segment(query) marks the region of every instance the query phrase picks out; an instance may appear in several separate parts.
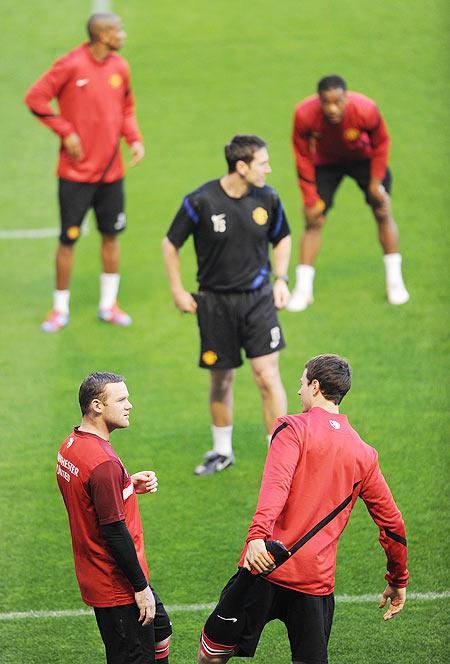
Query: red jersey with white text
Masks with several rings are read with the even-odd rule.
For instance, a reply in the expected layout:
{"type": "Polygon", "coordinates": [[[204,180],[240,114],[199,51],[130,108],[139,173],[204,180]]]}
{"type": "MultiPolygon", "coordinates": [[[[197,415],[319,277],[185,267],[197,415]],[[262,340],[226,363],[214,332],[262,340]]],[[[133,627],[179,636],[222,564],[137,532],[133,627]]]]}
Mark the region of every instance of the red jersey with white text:
{"type": "Polygon", "coordinates": [[[142,140],[135,116],[133,97],[130,86],[129,64],[115,52],[109,53],[105,60],[99,61],[93,57],[87,42],[62,57],[30,88],[24,101],[39,120],[63,138],[74,132],[80,137],[84,158],[80,161],[71,160],[61,144],[57,175],[71,181],[90,183],[99,181],[112,182],[125,176],[119,145],[122,135],[128,144],[142,140]],[[49,102],[56,98],[60,113],[56,113],[49,102]]]}
{"type": "MultiPolygon", "coordinates": [[[[332,414],[321,408],[315,407],[305,413],[279,418],[276,423],[264,470],[258,503],[248,534],[247,541],[260,538],[281,540],[288,549],[311,531],[316,533],[284,563],[267,577],[270,582],[301,592],[314,595],[327,595],[334,591],[337,545],[358,496],[363,499],[371,516],[379,528],[379,540],[386,553],[388,571],[385,577],[389,584],[398,587],[406,587],[408,576],[406,565],[407,553],[403,520],[379,467],[376,450],[365,443],[349,424],[346,415],[332,414]],[[349,504],[325,525],[320,524],[347,500],[349,504]]],[[[246,548],[245,546],[238,565],[242,566],[246,548]]]]}
{"type": "Polygon", "coordinates": [[[374,101],[359,93],[347,92],[348,101],[342,121],[337,124],[330,123],[321,110],[319,95],[311,96],[298,104],[295,110],[292,139],[299,185],[302,192],[304,203],[308,207],[314,205],[319,199],[316,187],[315,167],[319,165],[333,165],[369,159],[371,163],[370,176],[382,181],[386,173],[389,148],[389,136],[383,119],[374,101]]]}
{"type": "Polygon", "coordinates": [[[58,484],[68,513],[76,573],[82,598],[86,604],[96,607],[108,607],[133,603],[135,599],[134,589],[107,549],[106,543],[101,533],[100,526],[124,520],[134,543],[141,568],[148,580],[148,569],[145,557],[143,532],[136,495],[130,476],[109,442],[94,434],[83,432],[75,428],[73,433],[65,440],[59,449],[56,470],[58,484]]]}

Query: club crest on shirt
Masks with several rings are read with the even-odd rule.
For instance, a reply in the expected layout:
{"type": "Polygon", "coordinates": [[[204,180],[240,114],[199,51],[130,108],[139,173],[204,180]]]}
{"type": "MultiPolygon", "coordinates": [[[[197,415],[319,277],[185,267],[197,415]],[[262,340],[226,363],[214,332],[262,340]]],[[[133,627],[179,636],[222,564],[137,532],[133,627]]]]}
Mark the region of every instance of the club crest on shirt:
{"type": "Polygon", "coordinates": [[[357,128],[349,128],[345,130],[344,135],[345,140],[351,141],[355,141],[359,138],[360,132],[357,128]]]}
{"type": "Polygon", "coordinates": [[[211,350],[207,350],[209,351],[205,351],[202,355],[202,359],[205,364],[209,366],[210,366],[214,365],[217,361],[218,357],[217,353],[211,350]]]}
{"type": "Polygon", "coordinates": [[[122,78],[120,74],[116,73],[114,73],[109,77],[108,81],[110,86],[115,89],[119,88],[122,84],[122,78]]]}
{"type": "Polygon", "coordinates": [[[267,210],[261,207],[258,207],[253,210],[252,215],[253,220],[259,225],[264,225],[267,221],[268,217],[268,213],[267,210]]]}

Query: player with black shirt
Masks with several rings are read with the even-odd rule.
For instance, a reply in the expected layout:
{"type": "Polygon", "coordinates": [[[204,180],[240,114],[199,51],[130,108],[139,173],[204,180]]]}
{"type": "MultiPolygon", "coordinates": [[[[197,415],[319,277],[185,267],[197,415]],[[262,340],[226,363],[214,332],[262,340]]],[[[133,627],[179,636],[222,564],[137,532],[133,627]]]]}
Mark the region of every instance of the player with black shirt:
{"type": "Polygon", "coordinates": [[[183,312],[196,313],[201,336],[200,367],[210,369],[211,381],[209,400],[212,420],[213,449],[206,453],[204,462],[195,469],[196,475],[206,475],[223,470],[233,464],[232,438],[234,370],[242,364],[241,347],[250,360],[255,381],[261,393],[266,434],[270,436],[274,420],[287,412],[287,402],[278,367],[279,352],[285,345],[276,310],[284,307],[288,301],[287,272],[291,246],[290,232],[281,201],[273,189],[265,185],[266,176],[271,171],[266,143],[256,135],[238,135],[224,148],[229,172],[219,180],[210,181],[185,197],[163,242],[163,252],[175,306],[183,312]],[[197,277],[199,288],[197,295],[187,292],[183,287],[180,271],[179,249],[192,233],[198,266],[197,277]],[[272,246],[275,279],[272,287],[270,280],[269,242],[272,246]]]}

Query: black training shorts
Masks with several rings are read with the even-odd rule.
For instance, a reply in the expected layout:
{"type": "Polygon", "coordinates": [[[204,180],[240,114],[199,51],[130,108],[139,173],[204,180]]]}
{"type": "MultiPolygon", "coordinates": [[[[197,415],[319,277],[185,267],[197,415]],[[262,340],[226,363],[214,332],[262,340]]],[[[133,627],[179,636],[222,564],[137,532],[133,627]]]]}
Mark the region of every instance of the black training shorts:
{"type": "MultiPolygon", "coordinates": [[[[358,185],[365,195],[365,201],[369,204],[368,187],[370,180],[370,160],[362,160],[330,165],[324,165],[316,166],[316,184],[318,194],[325,204],[325,214],[333,205],[334,195],[342,180],[346,176],[351,177],[358,185]]],[[[390,194],[392,182],[392,176],[390,170],[387,168],[385,177],[382,183],[386,191],[390,194]]]]}
{"type": "Polygon", "coordinates": [[[126,218],[124,210],[124,195],[123,178],[110,183],[83,183],[71,181],[59,178],[59,197],[61,228],[60,243],[68,245],[73,244],[79,237],[81,224],[88,210],[92,207],[95,213],[98,230],[103,234],[114,235],[124,230],[126,225],[126,218]]]}
{"type": "Polygon", "coordinates": [[[105,647],[107,664],[150,664],[155,662],[155,644],[168,638],[172,632],[171,622],[160,599],[152,588],[155,599],[156,609],[154,620],[149,624],[144,626],[138,621],[139,611],[137,605],[133,604],[104,608],[94,608],[97,624],[105,647]]]}
{"type": "Polygon", "coordinates": [[[242,567],[230,580],[223,590],[218,604],[206,622],[202,633],[201,644],[203,652],[230,652],[230,646],[234,646],[232,651],[234,656],[253,657],[265,625],[272,620],[278,619],[286,625],[293,661],[300,661],[306,664],[328,664],[327,647],[332,624],[334,608],[334,595],[316,596],[303,593],[276,585],[259,576],[254,577],[254,581],[250,580],[251,573],[242,567]]]}
{"type": "Polygon", "coordinates": [[[199,291],[194,297],[197,303],[197,319],[200,331],[201,343],[199,367],[212,369],[232,369],[242,365],[241,348],[244,348],[247,358],[254,358],[277,352],[284,347],[285,343],[274,303],[272,285],[268,283],[257,290],[239,293],[224,293],[208,291],[199,291]]]}

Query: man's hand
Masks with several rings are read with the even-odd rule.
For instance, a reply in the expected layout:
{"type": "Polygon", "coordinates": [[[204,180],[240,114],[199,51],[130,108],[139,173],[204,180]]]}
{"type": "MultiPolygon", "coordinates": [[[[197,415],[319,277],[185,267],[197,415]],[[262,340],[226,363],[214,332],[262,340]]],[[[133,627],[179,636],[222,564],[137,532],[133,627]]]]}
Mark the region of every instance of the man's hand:
{"type": "Polygon", "coordinates": [[[385,189],[380,180],[376,178],[371,178],[369,182],[368,189],[368,193],[370,201],[372,206],[378,206],[385,205],[387,201],[387,194],[385,189]]]}
{"type": "Polygon", "coordinates": [[[152,471],[140,471],[140,472],[133,474],[130,478],[134,486],[135,492],[138,494],[142,494],[150,492],[153,493],[157,492],[158,482],[156,474],[152,471]]]}
{"type": "Polygon", "coordinates": [[[143,144],[139,141],[135,141],[130,147],[133,156],[128,165],[129,167],[133,167],[139,163],[143,159],[145,155],[145,149],[143,144]]]}
{"type": "Polygon", "coordinates": [[[79,136],[75,133],[72,133],[62,139],[62,143],[68,155],[72,160],[76,161],[80,161],[84,158],[84,154],[79,136]]]}
{"type": "Polygon", "coordinates": [[[197,310],[197,304],[191,293],[185,290],[181,290],[173,293],[175,305],[181,312],[186,313],[191,313],[195,314],[197,310]]]}
{"type": "Polygon", "coordinates": [[[260,573],[270,571],[275,568],[275,565],[273,559],[267,551],[264,540],[262,539],[256,539],[248,542],[247,549],[244,560],[243,566],[250,571],[255,570],[260,573]]]}
{"type": "Polygon", "coordinates": [[[388,599],[390,599],[390,604],[388,610],[385,612],[383,617],[385,621],[392,619],[393,617],[403,609],[406,599],[406,588],[398,588],[388,585],[384,591],[379,604],[379,608],[384,608],[388,599]]]}
{"type": "Polygon", "coordinates": [[[286,281],[279,279],[275,279],[273,286],[273,295],[275,307],[278,309],[283,309],[286,305],[290,297],[290,293],[286,281]]]}
{"type": "Polygon", "coordinates": [[[142,626],[149,624],[154,618],[156,609],[154,596],[149,586],[148,585],[145,589],[139,592],[135,592],[135,601],[137,605],[140,612],[139,619],[138,617],[139,622],[142,622],[142,626]]]}
{"type": "Polygon", "coordinates": [[[312,206],[304,206],[304,213],[305,221],[307,226],[314,226],[321,222],[321,218],[323,217],[323,213],[325,209],[325,202],[320,199],[312,206]]]}

